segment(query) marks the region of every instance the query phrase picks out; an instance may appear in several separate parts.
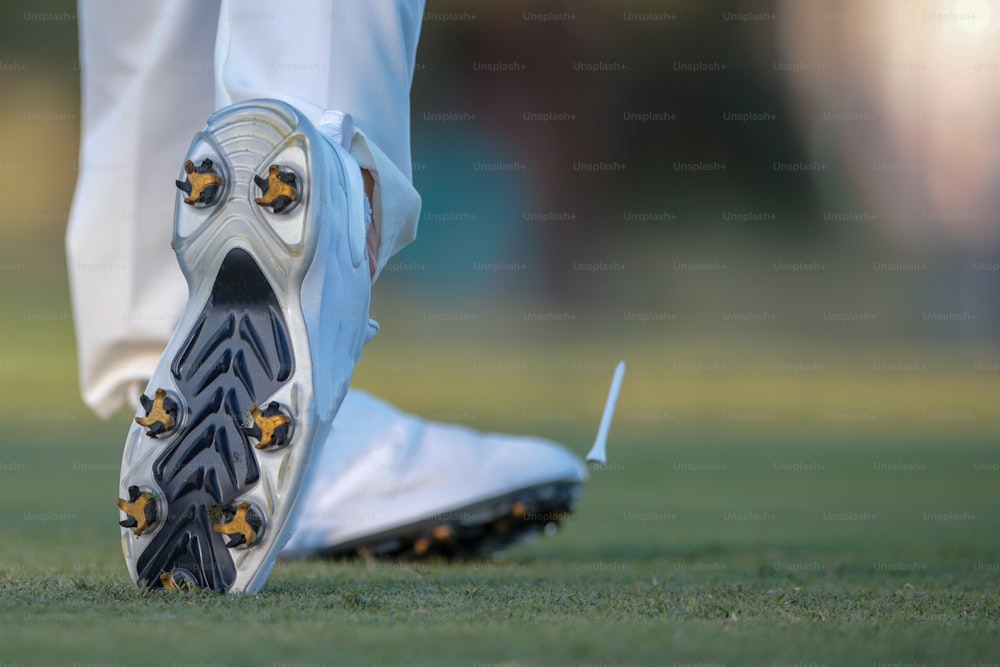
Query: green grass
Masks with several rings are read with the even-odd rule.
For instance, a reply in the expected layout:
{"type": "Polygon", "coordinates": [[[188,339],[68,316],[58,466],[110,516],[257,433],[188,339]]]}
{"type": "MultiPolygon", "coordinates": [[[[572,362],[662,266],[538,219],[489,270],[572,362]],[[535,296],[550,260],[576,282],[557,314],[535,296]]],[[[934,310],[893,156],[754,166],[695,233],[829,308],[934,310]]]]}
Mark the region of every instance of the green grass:
{"type": "MultiPolygon", "coordinates": [[[[594,474],[578,513],[557,536],[512,549],[501,562],[407,564],[280,562],[262,593],[252,598],[206,594],[141,594],[128,582],[119,550],[114,500],[122,421],[101,425],[81,415],[69,423],[45,422],[11,435],[0,462],[4,499],[0,523],[0,664],[349,664],[671,665],[675,663],[966,664],[995,662],[1000,648],[1000,521],[995,467],[1000,458],[991,438],[885,440],[767,440],[747,434],[709,440],[671,432],[670,439],[618,438],[610,468],[594,474]],[[914,463],[922,470],[903,472],[876,471],[875,464],[914,463]],[[926,513],[963,515],[964,520],[927,520],[926,513]],[[793,471],[789,464],[808,464],[813,470],[793,471]]],[[[567,430],[562,436],[578,442],[585,434],[567,430]]]]}
{"type": "Polygon", "coordinates": [[[582,455],[594,433],[616,350],[626,350],[630,365],[610,445],[611,467],[594,474],[575,518],[565,522],[559,535],[510,550],[502,562],[407,565],[281,561],[258,597],[142,594],[129,583],[121,555],[114,501],[126,414],[102,424],[84,411],[75,386],[68,305],[18,293],[7,297],[13,317],[0,370],[7,390],[0,411],[0,665],[230,665],[318,664],[333,665],[760,665],[997,664],[1000,653],[1000,457],[995,378],[969,372],[970,360],[995,358],[989,350],[950,351],[920,374],[872,373],[871,359],[930,358],[923,352],[871,343],[797,348],[769,343],[739,347],[695,340],[575,341],[545,331],[527,340],[467,331],[466,343],[407,327],[406,311],[387,310],[382,338],[370,347],[356,374],[359,383],[422,414],[462,420],[477,428],[538,433],[570,443],[582,455]],[[828,371],[808,374],[774,373],[773,360],[816,359],[821,349],[828,371]],[[725,366],[726,373],[692,373],[677,364],[709,360],[725,366]],[[926,412],[974,416],[951,421],[926,420],[926,412]],[[55,313],[51,322],[19,316],[21,312],[55,313]],[[828,420],[828,413],[863,415],[863,420],[828,420]]]}
{"type": "MultiPolygon", "coordinates": [[[[620,280],[594,281],[596,312],[566,304],[581,316],[571,325],[525,322],[522,312],[565,308],[561,301],[534,303],[532,289],[502,308],[492,293],[474,293],[471,303],[393,297],[385,276],[374,304],[384,328],[357,370],[359,383],[422,414],[461,419],[479,428],[538,433],[572,442],[581,454],[596,423],[614,360],[626,355],[630,364],[611,443],[612,468],[595,474],[576,516],[557,537],[511,550],[501,563],[393,565],[310,562],[279,563],[263,592],[252,599],[211,594],[143,595],[128,582],[119,547],[114,503],[125,418],[101,425],[82,411],[75,383],[72,335],[61,229],[76,176],[76,124],[15,122],[22,110],[75,109],[69,46],[50,86],[30,59],[30,77],[18,77],[4,131],[4,163],[27,165],[11,172],[12,204],[0,229],[4,241],[2,274],[0,380],[0,665],[379,665],[789,665],[1000,665],[999,415],[996,374],[972,371],[974,362],[998,360],[993,339],[931,338],[903,318],[928,283],[872,282],[862,271],[852,278],[784,284],[756,278],[736,284],[723,273],[690,282],[668,271],[662,244],[616,248],[631,264],[620,280]],[[783,307],[777,328],[721,327],[718,318],[735,289],[741,300],[783,307]],[[847,303],[854,309],[880,311],[879,327],[828,331],[809,323],[819,309],[847,303]],[[675,323],[625,324],[615,306],[619,298],[638,309],[669,307],[686,314],[675,323]],[[477,311],[475,322],[428,322],[425,311],[477,311]],[[875,372],[874,363],[925,361],[921,372],[875,372]],[[782,363],[823,363],[823,372],[779,372],[782,363]],[[875,470],[882,463],[916,463],[925,468],[907,473],[875,470]],[[961,521],[925,520],[925,512],[972,517],[961,521]],[[724,519],[748,511],[766,517],[758,522],[724,519]],[[971,416],[963,421],[928,420],[926,414],[971,416]],[[733,415],[767,415],[765,420],[726,421],[733,415]],[[791,472],[794,463],[818,464],[813,471],[791,472]],[[864,419],[828,420],[829,413],[864,419]],[[572,416],[553,420],[529,412],[572,416]]],[[[687,258],[722,258],[732,244],[710,227],[704,239],[675,237],[687,258]]],[[[768,266],[773,257],[738,254],[733,264],[768,266]]],[[[844,254],[838,263],[860,267],[856,256],[844,254]]]]}

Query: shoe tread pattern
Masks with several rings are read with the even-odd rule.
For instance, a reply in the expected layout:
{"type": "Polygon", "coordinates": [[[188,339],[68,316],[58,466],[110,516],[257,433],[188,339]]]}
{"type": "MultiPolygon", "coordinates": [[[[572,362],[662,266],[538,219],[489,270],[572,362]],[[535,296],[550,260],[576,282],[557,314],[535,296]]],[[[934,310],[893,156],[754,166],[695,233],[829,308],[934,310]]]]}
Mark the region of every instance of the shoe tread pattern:
{"type": "Polygon", "coordinates": [[[209,300],[172,363],[170,373],[186,403],[188,413],[179,432],[153,463],[153,476],[164,495],[170,516],[137,561],[137,578],[151,588],[161,587],[159,575],[179,567],[192,575],[200,587],[226,591],[236,579],[237,569],[223,536],[214,530],[225,508],[234,504],[260,481],[261,473],[253,446],[244,427],[251,407],[268,398],[290,378],[294,366],[288,331],[277,297],[252,256],[246,250],[234,249],[227,254],[217,274],[209,300]]]}

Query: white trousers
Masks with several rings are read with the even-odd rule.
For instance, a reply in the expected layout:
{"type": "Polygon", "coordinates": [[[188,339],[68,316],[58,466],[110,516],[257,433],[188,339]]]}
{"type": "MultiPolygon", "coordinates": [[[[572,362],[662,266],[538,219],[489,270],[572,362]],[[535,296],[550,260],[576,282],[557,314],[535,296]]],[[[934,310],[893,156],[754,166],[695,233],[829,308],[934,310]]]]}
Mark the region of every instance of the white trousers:
{"type": "Polygon", "coordinates": [[[292,104],[332,136],[345,131],[344,142],[361,165],[375,176],[373,207],[379,241],[377,269],[415,236],[421,201],[411,183],[409,96],[424,0],[289,0],[279,3],[251,0],[161,0],[148,2],[81,0],[78,12],[82,82],[82,133],[78,179],[67,230],[67,250],[83,399],[99,416],[108,417],[121,407],[130,384],[148,381],[188,297],[186,284],[170,249],[176,176],[192,138],[212,112],[229,104],[255,98],[277,98],[292,104]],[[355,130],[337,125],[344,112],[352,117],[355,130]]]}

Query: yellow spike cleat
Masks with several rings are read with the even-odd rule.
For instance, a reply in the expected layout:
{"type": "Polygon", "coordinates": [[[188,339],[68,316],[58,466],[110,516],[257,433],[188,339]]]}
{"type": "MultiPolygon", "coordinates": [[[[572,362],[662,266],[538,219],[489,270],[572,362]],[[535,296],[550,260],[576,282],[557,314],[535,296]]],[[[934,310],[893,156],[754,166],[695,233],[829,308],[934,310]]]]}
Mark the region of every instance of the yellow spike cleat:
{"type": "Polygon", "coordinates": [[[234,511],[226,512],[233,517],[226,523],[213,526],[214,531],[230,537],[227,544],[230,548],[242,545],[253,546],[257,539],[262,525],[262,521],[257,513],[248,502],[243,502],[234,511]]]}
{"type": "Polygon", "coordinates": [[[258,449],[264,449],[274,446],[283,446],[288,444],[288,431],[291,424],[291,418],[281,412],[278,403],[271,401],[263,412],[255,405],[251,407],[250,412],[254,427],[247,429],[249,434],[258,438],[259,442],[254,446],[258,449]]]}
{"type": "Polygon", "coordinates": [[[454,533],[452,527],[446,524],[439,525],[433,530],[432,534],[435,539],[439,541],[447,541],[451,539],[454,533]]]}
{"type": "Polygon", "coordinates": [[[194,577],[187,571],[183,569],[176,569],[169,572],[164,571],[159,576],[159,580],[164,590],[176,593],[182,592],[193,589],[197,587],[197,583],[194,577]]]}
{"type": "Polygon", "coordinates": [[[136,417],[135,422],[141,426],[146,427],[148,436],[154,437],[172,430],[176,424],[176,418],[178,407],[176,402],[167,396],[167,391],[158,387],[152,400],[143,394],[139,399],[146,412],[146,417],[136,417]]]}
{"type": "Polygon", "coordinates": [[[152,492],[141,492],[138,486],[129,486],[129,500],[117,499],[117,505],[129,518],[120,521],[120,526],[133,529],[133,534],[137,537],[142,535],[157,519],[156,506],[152,492]]]}
{"type": "Polygon", "coordinates": [[[177,187],[188,195],[183,201],[186,204],[194,206],[200,204],[212,204],[221,186],[221,177],[214,171],[214,163],[209,159],[205,159],[197,166],[190,160],[185,161],[184,166],[187,181],[175,181],[177,187]]]}
{"type": "Polygon", "coordinates": [[[180,589],[173,577],[170,573],[164,572],[160,574],[160,581],[164,589],[173,592],[179,592],[180,589]]]}
{"type": "Polygon", "coordinates": [[[422,537],[414,542],[413,546],[413,550],[416,555],[424,555],[429,549],[431,545],[429,540],[422,537]]]}
{"type": "Polygon", "coordinates": [[[255,203],[261,206],[270,207],[274,213],[281,213],[298,201],[297,179],[294,173],[289,171],[283,171],[276,165],[269,165],[267,180],[259,176],[254,177],[255,182],[262,192],[262,196],[255,199],[255,203]]]}

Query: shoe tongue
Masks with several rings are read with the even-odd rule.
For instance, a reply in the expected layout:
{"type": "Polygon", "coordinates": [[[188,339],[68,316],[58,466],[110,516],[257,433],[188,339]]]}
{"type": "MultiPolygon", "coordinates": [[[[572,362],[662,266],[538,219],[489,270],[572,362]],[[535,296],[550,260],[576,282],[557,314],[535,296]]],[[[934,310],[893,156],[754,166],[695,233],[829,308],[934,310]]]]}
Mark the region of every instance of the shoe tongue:
{"type": "Polygon", "coordinates": [[[586,462],[596,467],[606,464],[607,460],[606,453],[606,441],[620,391],[625,371],[625,363],[623,359],[616,367],[595,442],[592,448],[586,457],[586,462]]]}

